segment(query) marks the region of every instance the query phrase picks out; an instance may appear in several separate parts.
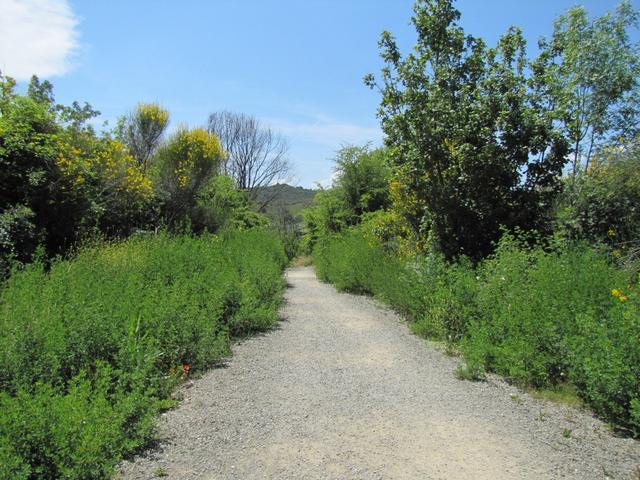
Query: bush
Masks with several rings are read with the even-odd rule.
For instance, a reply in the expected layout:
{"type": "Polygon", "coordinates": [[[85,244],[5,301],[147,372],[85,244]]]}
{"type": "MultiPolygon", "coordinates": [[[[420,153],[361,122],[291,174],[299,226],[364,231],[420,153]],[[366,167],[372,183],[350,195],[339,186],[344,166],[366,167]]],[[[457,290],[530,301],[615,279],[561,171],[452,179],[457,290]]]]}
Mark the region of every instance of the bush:
{"type": "Polygon", "coordinates": [[[592,162],[590,168],[567,180],[566,189],[556,209],[558,229],[566,236],[606,244],[617,250],[618,255],[626,254],[637,255],[639,247],[638,240],[640,236],[640,163],[640,147],[636,141],[618,146],[610,146],[603,150],[592,162]]]}
{"type": "Polygon", "coordinates": [[[12,276],[2,290],[0,300],[0,424],[0,472],[1,478],[105,478],[122,456],[135,451],[151,438],[154,415],[182,373],[186,362],[192,371],[207,368],[229,353],[229,335],[243,335],[272,326],[276,321],[283,283],[281,275],[286,259],[281,245],[274,235],[258,230],[215,236],[143,236],[79,252],[73,260],[54,262],[47,274],[37,263],[12,276]]]}

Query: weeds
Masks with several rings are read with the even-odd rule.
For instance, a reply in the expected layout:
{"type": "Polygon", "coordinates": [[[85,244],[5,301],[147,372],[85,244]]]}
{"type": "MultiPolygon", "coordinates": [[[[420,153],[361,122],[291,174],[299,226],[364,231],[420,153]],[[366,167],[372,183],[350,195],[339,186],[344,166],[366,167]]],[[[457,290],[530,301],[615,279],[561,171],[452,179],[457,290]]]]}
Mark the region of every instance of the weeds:
{"type": "Polygon", "coordinates": [[[145,236],[82,251],[73,260],[54,262],[47,274],[36,264],[12,276],[0,294],[0,478],[106,478],[119,458],[137,451],[152,438],[155,414],[171,403],[169,393],[184,377],[214,365],[230,353],[229,337],[266,329],[275,323],[283,285],[281,273],[286,261],[282,246],[273,235],[259,230],[218,236],[145,236]]]}

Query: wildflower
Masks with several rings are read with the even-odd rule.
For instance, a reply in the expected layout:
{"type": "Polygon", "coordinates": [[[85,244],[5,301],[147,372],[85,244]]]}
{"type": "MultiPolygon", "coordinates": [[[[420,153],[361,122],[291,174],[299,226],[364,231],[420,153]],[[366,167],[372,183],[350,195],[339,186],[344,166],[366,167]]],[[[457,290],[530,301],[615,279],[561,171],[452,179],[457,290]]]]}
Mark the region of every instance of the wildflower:
{"type": "Polygon", "coordinates": [[[624,295],[622,291],[618,289],[612,289],[611,293],[612,295],[613,296],[617,298],[622,302],[626,301],[630,298],[628,296],[624,295]]]}
{"type": "Polygon", "coordinates": [[[617,234],[616,230],[612,227],[611,226],[608,230],[607,235],[610,237],[615,237],[617,234]]]}

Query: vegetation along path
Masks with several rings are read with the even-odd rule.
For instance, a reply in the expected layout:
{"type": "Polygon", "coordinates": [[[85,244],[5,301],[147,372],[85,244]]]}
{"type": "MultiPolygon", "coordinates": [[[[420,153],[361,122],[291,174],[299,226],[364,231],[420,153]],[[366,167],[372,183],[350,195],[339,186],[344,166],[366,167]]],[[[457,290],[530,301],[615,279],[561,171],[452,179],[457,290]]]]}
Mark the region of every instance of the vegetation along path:
{"type": "Polygon", "coordinates": [[[179,407],[163,415],[159,447],[121,467],[123,479],[144,479],[163,476],[178,479],[326,478],[345,479],[472,479],[639,478],[640,442],[614,436],[606,426],[582,410],[534,399],[496,378],[476,383],[456,379],[454,372],[458,361],[424,345],[424,341],[412,335],[396,315],[367,298],[337,293],[333,287],[318,282],[311,268],[289,269],[283,320],[275,331],[237,343],[227,367],[213,370],[187,388],[179,407]]]}

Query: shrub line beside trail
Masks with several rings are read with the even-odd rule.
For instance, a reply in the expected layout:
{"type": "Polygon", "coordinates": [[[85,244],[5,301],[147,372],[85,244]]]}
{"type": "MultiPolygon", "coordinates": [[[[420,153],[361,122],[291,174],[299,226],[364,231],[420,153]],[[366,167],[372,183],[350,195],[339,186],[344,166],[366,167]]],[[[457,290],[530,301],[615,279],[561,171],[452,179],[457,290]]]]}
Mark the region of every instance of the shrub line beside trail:
{"type": "Polygon", "coordinates": [[[446,341],[451,347],[462,351],[465,361],[459,373],[468,378],[481,378],[484,371],[493,371],[522,386],[553,389],[570,385],[596,413],[637,438],[640,433],[640,302],[637,279],[632,273],[614,265],[609,254],[585,243],[549,242],[544,246],[531,247],[508,234],[504,235],[494,255],[475,266],[463,257],[456,262],[448,262],[436,254],[404,258],[386,251],[367,236],[365,227],[358,227],[320,240],[313,253],[318,276],[341,290],[375,295],[409,317],[414,332],[425,337],[446,341]]]}
{"type": "Polygon", "coordinates": [[[256,230],[218,235],[186,236],[159,235],[134,237],[123,241],[80,251],[72,260],[54,262],[47,273],[36,263],[11,276],[0,295],[0,478],[22,479],[45,478],[108,478],[119,459],[135,452],[153,439],[156,412],[170,404],[169,395],[188,369],[191,373],[214,365],[230,353],[229,338],[269,328],[276,322],[283,286],[282,272],[287,261],[280,241],[270,232],[256,230]]]}

